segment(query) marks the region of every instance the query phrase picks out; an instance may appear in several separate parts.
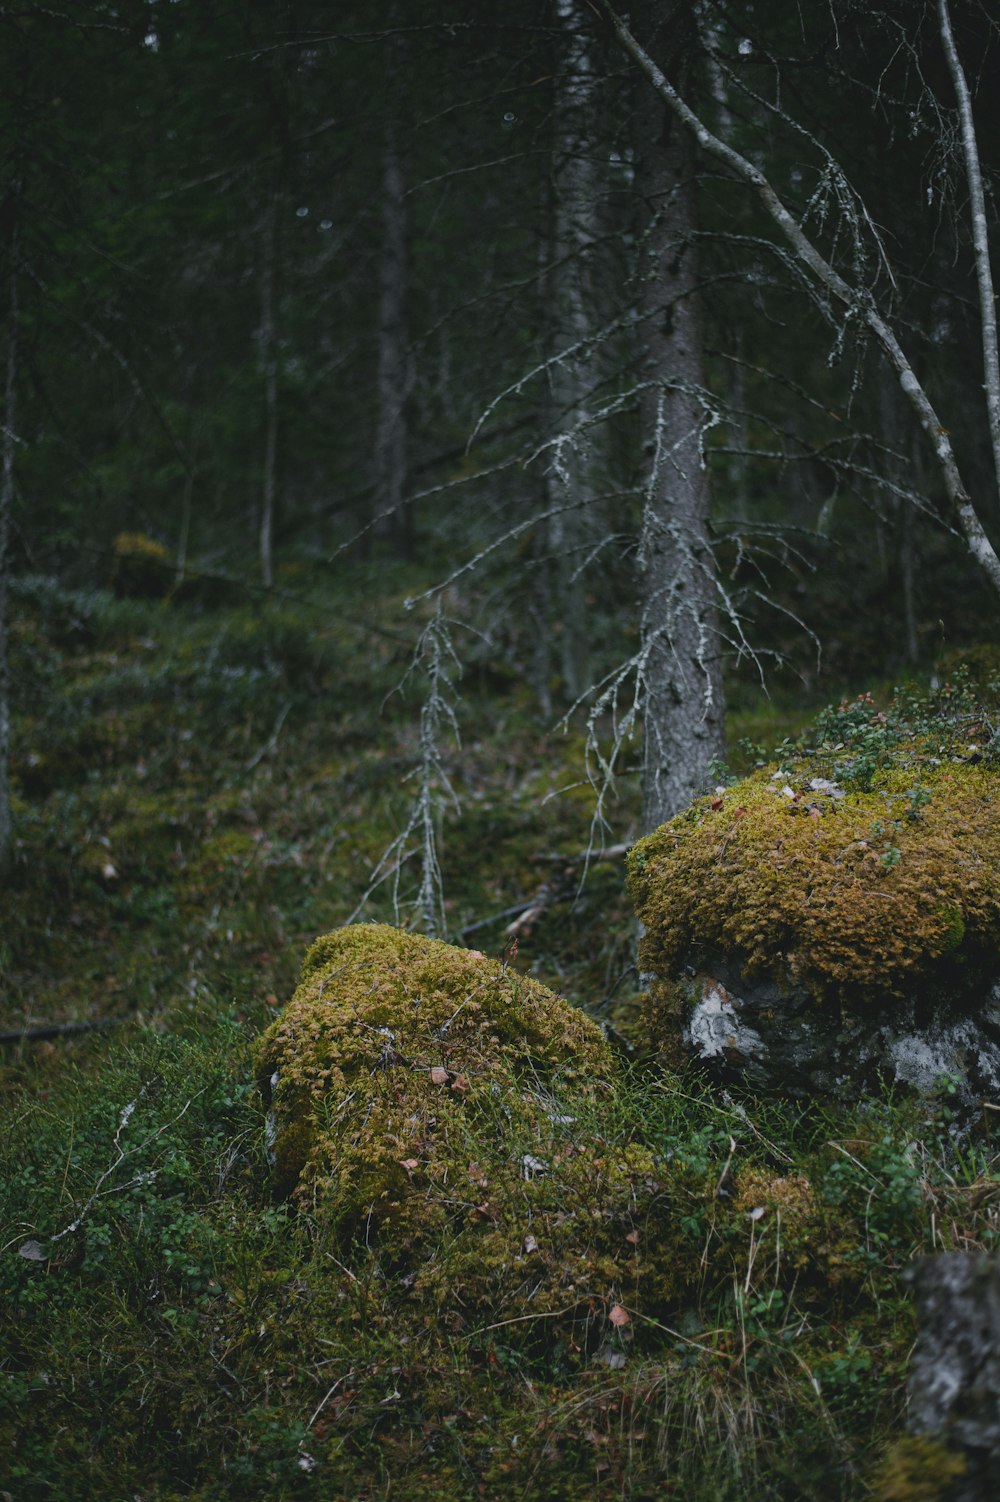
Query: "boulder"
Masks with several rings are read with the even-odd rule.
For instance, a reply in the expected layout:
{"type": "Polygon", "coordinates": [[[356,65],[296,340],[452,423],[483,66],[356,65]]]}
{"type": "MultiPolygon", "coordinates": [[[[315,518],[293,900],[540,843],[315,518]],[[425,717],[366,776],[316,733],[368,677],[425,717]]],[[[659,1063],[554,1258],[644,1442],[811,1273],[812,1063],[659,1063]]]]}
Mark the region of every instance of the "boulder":
{"type": "Polygon", "coordinates": [[[880,711],[868,696],[822,715],[809,738],[782,760],[704,798],[635,846],[629,857],[629,891],[644,929],[642,965],[654,978],[648,1012],[652,1040],[667,1051],[681,1044],[719,1076],[796,1094],[852,1097],[892,1082],[928,1093],[947,1075],[958,1112],[969,1117],[1000,1096],[1000,775],[989,751],[993,728],[980,712],[946,694],[931,702],[906,699],[880,711]]]}
{"type": "Polygon", "coordinates": [[[903,1274],[916,1293],[918,1331],[907,1383],[907,1435],[890,1449],[875,1485],[878,1502],[906,1502],[915,1497],[933,1497],[945,1502],[988,1502],[997,1495],[997,1476],[1000,1465],[1000,1263],[994,1255],[955,1252],[920,1259],[903,1274]]]}

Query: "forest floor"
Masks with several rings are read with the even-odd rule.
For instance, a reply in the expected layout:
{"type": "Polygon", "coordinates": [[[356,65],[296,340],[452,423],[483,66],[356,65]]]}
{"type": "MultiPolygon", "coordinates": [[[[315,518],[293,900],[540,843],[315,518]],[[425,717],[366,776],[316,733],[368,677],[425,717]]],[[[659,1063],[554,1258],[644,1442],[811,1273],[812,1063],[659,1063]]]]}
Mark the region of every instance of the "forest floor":
{"type": "MultiPolygon", "coordinates": [[[[527,1498],[906,1498],[910,1472],[901,1412],[913,1314],[898,1272],[922,1250],[995,1244],[1000,1165],[989,1141],[955,1153],[945,1101],[919,1108],[887,1098],[851,1112],[712,1093],[661,1068],[645,1041],[620,847],[635,835],[637,770],[621,765],[612,824],[595,844],[581,729],[552,733],[518,664],[469,663],[452,699],[460,740],[442,722],[434,758],[419,734],[428,681],[411,667],[413,619],[402,603],[415,580],[383,568],[342,578],[289,575],[275,596],[239,605],[125,600],[23,580],[16,589],[13,662],[16,864],[0,937],[0,1029],[27,1036],[2,1044],[0,1080],[9,1127],[0,1151],[0,1483],[17,1502],[272,1498],[527,1498]],[[420,862],[390,854],[420,806],[422,753],[443,883],[445,938],[499,955],[518,921],[516,964],[606,1024],[620,1056],[620,1077],[600,1121],[585,1125],[609,1159],[646,1154],[649,1204],[629,1243],[671,1245],[674,1268],[653,1300],[610,1285],[584,1245],[572,1314],[552,1320],[465,1317],[473,1301],[456,1273],[453,1305],[420,1302],[398,1262],[272,1193],[253,1043],[291,994],[308,943],[354,917],[419,924],[420,862]],[[82,1022],[89,1031],[37,1034],[82,1022]]],[[[731,718],[734,764],[794,730],[804,711],[752,699],[731,718]]],[[[446,1274],[454,1247],[444,1241],[430,1253],[446,1274]]],[[[499,1147],[482,1142],[482,1173],[499,1147]]]]}

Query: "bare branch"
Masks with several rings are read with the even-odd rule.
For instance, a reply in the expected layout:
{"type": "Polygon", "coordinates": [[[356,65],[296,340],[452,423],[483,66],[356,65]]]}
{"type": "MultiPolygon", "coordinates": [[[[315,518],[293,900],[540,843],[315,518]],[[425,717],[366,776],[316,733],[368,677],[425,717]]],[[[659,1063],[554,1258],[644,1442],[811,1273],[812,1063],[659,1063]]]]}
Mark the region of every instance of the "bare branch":
{"type": "Polygon", "coordinates": [[[864,323],[874,336],[890,362],[901,387],[932,446],[955,524],[970,552],[1000,594],[1000,560],[967,492],[947,431],[893,332],[867,289],[848,283],[814,245],[780,198],[766,175],[748,159],[714,135],[680,95],[633,35],[626,23],[606,0],[598,0],[624,51],[632,58],[665,104],[694,136],[702,150],[724,163],[734,174],[753,189],[773,222],[791,245],[796,256],[846,309],[851,317],[864,323]]]}
{"type": "Polygon", "coordinates": [[[947,0],[939,0],[939,14],[942,43],[956,92],[961,123],[961,138],[972,212],[973,241],[979,292],[984,366],[984,384],[996,475],[1000,487],[1000,358],[985,201],[976,132],[969,89],[953,36],[947,0]]]}

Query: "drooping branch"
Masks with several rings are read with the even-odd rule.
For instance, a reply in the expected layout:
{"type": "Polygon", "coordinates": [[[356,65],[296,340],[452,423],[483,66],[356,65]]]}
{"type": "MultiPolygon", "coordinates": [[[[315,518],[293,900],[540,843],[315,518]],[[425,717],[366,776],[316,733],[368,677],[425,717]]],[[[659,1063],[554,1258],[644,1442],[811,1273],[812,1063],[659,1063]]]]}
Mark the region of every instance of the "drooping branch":
{"type": "Polygon", "coordinates": [[[984,384],[997,482],[1000,487],[1000,357],[985,201],[976,132],[969,88],[954,39],[947,0],[939,0],[939,17],[942,42],[957,97],[961,127],[961,139],[971,206],[973,238],[981,316],[984,369],[984,384]]]}
{"type": "Polygon", "coordinates": [[[704,152],[719,161],[754,191],[764,209],[791,246],[794,255],[847,311],[869,329],[887,357],[905,395],[932,446],[949,504],[949,517],[996,590],[1000,593],[1000,560],[967,492],[947,430],[895,335],[867,288],[850,284],[821,253],[780,198],[765,173],[734,148],[714,135],[685,101],[633,35],[628,25],[606,0],[598,0],[624,52],[631,57],[665,104],[693,135],[704,152]]]}

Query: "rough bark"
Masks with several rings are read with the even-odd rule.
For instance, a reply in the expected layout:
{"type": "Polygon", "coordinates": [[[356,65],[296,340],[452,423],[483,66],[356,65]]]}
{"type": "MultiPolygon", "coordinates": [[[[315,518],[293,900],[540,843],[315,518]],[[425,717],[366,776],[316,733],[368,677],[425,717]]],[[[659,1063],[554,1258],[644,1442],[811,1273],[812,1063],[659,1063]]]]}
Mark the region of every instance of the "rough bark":
{"type": "Polygon", "coordinates": [[[276,181],[269,195],[263,229],[261,280],[260,352],[264,385],[264,450],[262,466],[259,542],[261,577],[265,589],[273,586],[273,542],[275,507],[278,428],[278,356],[275,311],[278,253],[279,188],[276,181]]]}
{"type": "Polygon", "coordinates": [[[588,670],[583,588],[577,571],[587,548],[591,506],[595,497],[593,437],[578,430],[594,375],[594,352],[586,347],[599,322],[593,248],[599,237],[595,222],[599,209],[599,187],[594,136],[598,102],[589,32],[571,0],[556,0],[559,54],[554,90],[554,127],[548,209],[547,266],[544,284],[551,330],[548,376],[551,432],[567,437],[551,449],[546,478],[547,548],[550,561],[549,618],[558,624],[559,668],[568,697],[575,701],[587,682],[588,670]]]}
{"type": "Polygon", "coordinates": [[[644,660],[643,832],[650,832],[678,812],[704,784],[709,760],[723,754],[724,706],[714,564],[709,529],[710,487],[702,445],[705,420],[702,337],[692,142],[655,95],[650,92],[639,109],[635,184],[644,220],[639,238],[637,322],[641,375],[645,384],[642,407],[645,471],[645,496],[640,555],[642,574],[641,646],[644,660]]]}

